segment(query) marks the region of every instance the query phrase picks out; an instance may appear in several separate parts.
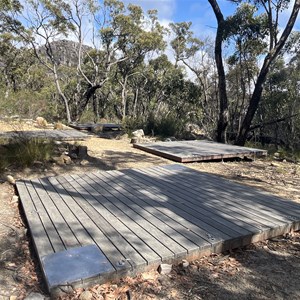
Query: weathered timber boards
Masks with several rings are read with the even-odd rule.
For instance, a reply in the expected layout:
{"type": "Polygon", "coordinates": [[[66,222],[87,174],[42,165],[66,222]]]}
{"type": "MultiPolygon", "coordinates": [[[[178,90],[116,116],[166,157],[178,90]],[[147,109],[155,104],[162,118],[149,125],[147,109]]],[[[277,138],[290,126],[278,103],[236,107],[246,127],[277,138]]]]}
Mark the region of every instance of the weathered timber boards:
{"type": "MultiPolygon", "coordinates": [[[[133,169],[117,171],[98,172],[87,174],[52,177],[32,180],[17,181],[17,186],[36,249],[43,268],[43,262],[51,261],[52,255],[91,245],[97,246],[115,273],[120,275],[126,272],[142,271],[149,266],[156,266],[160,263],[217,252],[251,243],[253,241],[264,239],[288,232],[293,229],[300,229],[300,205],[264,192],[226,180],[217,176],[199,172],[181,165],[169,165],[144,169],[133,169]]],[[[106,275],[97,274],[91,278],[81,278],[85,281],[103,279],[106,275]]]]}
{"type": "Polygon", "coordinates": [[[179,162],[190,162],[207,160],[220,159],[244,156],[251,155],[259,156],[266,155],[268,151],[257,149],[237,146],[225,144],[217,143],[209,141],[198,141],[182,141],[164,142],[160,142],[145,144],[133,144],[134,147],[150,153],[170,159],[179,162]]]}
{"type": "Polygon", "coordinates": [[[69,126],[75,129],[80,130],[84,130],[91,131],[96,127],[102,127],[103,131],[108,130],[113,130],[115,129],[120,130],[122,129],[122,125],[121,124],[109,123],[95,123],[97,124],[91,123],[87,123],[85,124],[69,124],[69,126]]]}
{"type": "Polygon", "coordinates": [[[69,129],[71,130],[47,130],[25,131],[4,132],[0,132],[0,139],[8,140],[29,139],[41,139],[60,140],[64,141],[83,140],[90,138],[87,134],[73,130],[69,129]]]}

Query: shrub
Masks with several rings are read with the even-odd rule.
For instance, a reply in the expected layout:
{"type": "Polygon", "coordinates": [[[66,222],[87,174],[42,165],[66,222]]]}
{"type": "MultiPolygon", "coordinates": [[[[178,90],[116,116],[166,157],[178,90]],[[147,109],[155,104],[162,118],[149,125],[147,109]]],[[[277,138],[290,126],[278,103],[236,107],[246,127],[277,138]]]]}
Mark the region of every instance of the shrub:
{"type": "Polygon", "coordinates": [[[1,146],[1,150],[0,152],[1,156],[0,161],[0,171],[2,171],[9,166],[13,166],[22,168],[32,166],[35,161],[45,162],[49,160],[52,156],[54,152],[54,143],[46,141],[42,139],[32,139],[21,137],[17,140],[6,145],[1,146]]]}
{"type": "Polygon", "coordinates": [[[146,130],[146,125],[145,121],[141,118],[132,118],[128,117],[123,120],[122,125],[126,132],[130,135],[131,135],[132,131],[139,129],[143,129],[145,132],[145,134],[149,134],[148,133],[146,130]]]}

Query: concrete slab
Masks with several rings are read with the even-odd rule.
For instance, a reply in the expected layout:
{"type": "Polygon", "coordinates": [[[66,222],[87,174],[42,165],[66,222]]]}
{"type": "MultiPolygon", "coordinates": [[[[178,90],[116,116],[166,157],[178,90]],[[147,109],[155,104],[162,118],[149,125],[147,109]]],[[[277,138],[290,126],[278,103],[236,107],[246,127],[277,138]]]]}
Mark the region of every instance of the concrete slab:
{"type": "Polygon", "coordinates": [[[89,246],[78,247],[63,251],[47,255],[42,258],[42,264],[49,291],[53,290],[56,287],[80,281],[84,281],[86,279],[90,279],[94,277],[102,276],[105,274],[114,272],[115,270],[100,249],[95,245],[87,245],[89,246]]]}

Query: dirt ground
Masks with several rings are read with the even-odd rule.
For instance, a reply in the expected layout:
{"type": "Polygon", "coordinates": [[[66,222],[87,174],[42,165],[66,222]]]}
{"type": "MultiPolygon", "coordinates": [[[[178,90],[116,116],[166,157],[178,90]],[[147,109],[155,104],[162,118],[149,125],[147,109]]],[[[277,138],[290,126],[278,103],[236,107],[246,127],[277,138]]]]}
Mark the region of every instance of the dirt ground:
{"type": "MultiPolygon", "coordinates": [[[[180,264],[173,266],[172,272],[167,275],[160,274],[155,270],[141,274],[135,278],[124,278],[118,281],[96,286],[86,290],[79,289],[64,297],[64,299],[182,299],[300,299],[299,281],[300,271],[300,232],[294,232],[287,235],[251,245],[222,254],[215,254],[190,262],[188,266],[180,264]]],[[[0,179],[0,299],[23,299],[36,292],[48,297],[34,252],[23,214],[15,195],[14,187],[4,180],[5,176],[10,174],[17,178],[30,178],[70,173],[79,173],[97,170],[104,170],[130,168],[140,168],[157,165],[170,164],[168,160],[154,156],[133,148],[128,138],[124,135],[113,138],[106,138],[95,136],[80,144],[88,146],[88,157],[83,160],[74,160],[71,164],[62,166],[52,163],[42,164],[38,163],[32,167],[21,170],[17,169],[7,169],[0,179]]],[[[277,161],[271,158],[265,158],[252,161],[238,161],[195,163],[187,164],[187,166],[201,171],[217,174],[231,180],[263,189],[277,195],[300,203],[300,165],[284,161],[277,161]]],[[[0,123],[0,130],[8,130],[4,125],[0,123]]]]}

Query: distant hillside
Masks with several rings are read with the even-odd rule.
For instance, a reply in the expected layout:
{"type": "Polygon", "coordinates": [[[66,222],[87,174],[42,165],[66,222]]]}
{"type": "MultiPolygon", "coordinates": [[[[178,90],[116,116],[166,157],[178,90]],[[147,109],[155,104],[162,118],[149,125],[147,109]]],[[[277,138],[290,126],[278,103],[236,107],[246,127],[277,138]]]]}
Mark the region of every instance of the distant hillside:
{"type": "MultiPolygon", "coordinates": [[[[77,54],[79,44],[77,42],[66,40],[58,40],[60,41],[55,41],[51,43],[51,47],[52,47],[54,53],[54,57],[56,61],[59,65],[74,66],[76,66],[78,61],[77,54]]],[[[83,46],[83,52],[87,52],[91,50],[92,48],[88,46],[84,45],[83,46]]],[[[46,50],[44,45],[39,48],[39,52],[42,53],[46,54],[46,50]]]]}

